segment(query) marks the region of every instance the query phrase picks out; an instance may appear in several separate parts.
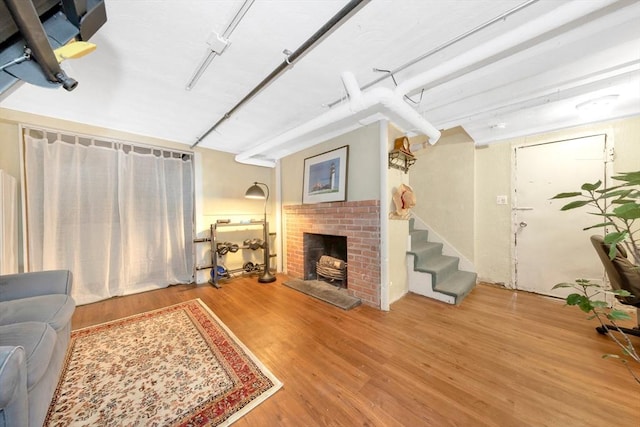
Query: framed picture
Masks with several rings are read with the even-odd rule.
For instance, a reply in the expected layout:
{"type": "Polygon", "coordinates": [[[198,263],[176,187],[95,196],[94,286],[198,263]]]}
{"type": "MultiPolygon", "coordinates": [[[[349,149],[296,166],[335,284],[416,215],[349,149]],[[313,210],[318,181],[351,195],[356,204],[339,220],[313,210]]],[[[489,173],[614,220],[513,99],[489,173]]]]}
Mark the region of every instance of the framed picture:
{"type": "Polygon", "coordinates": [[[348,163],[348,146],[344,146],[337,149],[315,156],[304,159],[303,196],[302,204],[308,204],[346,200],[347,177],[348,163]]]}

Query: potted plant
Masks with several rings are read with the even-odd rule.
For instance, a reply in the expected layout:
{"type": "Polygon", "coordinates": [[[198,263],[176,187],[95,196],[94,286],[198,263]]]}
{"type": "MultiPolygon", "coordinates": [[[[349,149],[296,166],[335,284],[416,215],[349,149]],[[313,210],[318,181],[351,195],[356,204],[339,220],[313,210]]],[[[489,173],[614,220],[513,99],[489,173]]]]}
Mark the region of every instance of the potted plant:
{"type": "MultiPolygon", "coordinates": [[[[599,218],[598,222],[584,230],[600,228],[604,230],[604,242],[610,246],[609,258],[614,259],[618,253],[617,246],[622,245],[631,256],[633,264],[640,270],[640,171],[623,173],[611,177],[618,183],[610,188],[603,187],[601,181],[583,184],[580,191],[561,193],[551,199],[575,199],[562,207],[562,212],[587,206],[594,209],[589,213],[599,218]]],[[[618,299],[633,296],[626,290],[605,288],[602,284],[593,283],[585,279],[578,279],[573,283],[559,283],[553,289],[571,287],[579,291],[566,297],[567,305],[578,306],[583,312],[592,314],[588,319],[595,319],[602,325],[597,329],[607,334],[618,346],[622,352],[622,356],[609,354],[603,357],[613,357],[623,362],[637,383],[640,384],[640,375],[636,373],[640,362],[640,357],[628,335],[619,327],[617,321],[632,319],[627,312],[613,307],[602,298],[603,295],[612,295],[618,299]],[[633,366],[628,362],[634,362],[633,366]]]]}

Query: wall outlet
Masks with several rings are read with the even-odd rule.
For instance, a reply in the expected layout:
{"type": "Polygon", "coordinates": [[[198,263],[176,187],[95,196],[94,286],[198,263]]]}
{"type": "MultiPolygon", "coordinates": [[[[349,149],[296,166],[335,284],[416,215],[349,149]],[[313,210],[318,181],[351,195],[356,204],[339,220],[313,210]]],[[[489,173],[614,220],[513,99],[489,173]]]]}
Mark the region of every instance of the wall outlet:
{"type": "Polygon", "coordinates": [[[496,196],[496,204],[499,205],[506,205],[508,200],[508,197],[505,195],[500,195],[496,196]]]}

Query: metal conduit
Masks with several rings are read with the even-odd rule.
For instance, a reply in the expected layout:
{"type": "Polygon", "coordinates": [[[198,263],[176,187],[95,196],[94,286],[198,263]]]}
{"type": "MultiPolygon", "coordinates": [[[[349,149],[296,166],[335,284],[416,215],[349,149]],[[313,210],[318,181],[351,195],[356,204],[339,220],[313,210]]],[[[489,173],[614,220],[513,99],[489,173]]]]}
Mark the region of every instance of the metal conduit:
{"type": "Polygon", "coordinates": [[[295,52],[291,53],[287,58],[233,107],[222,116],[218,121],[199,137],[191,147],[192,148],[196,147],[199,143],[225,121],[243,105],[255,96],[288,68],[297,60],[301,58],[306,52],[335,30],[354,14],[372,0],[352,0],[346,5],[298,48],[295,52]]]}
{"type": "MultiPolygon", "coordinates": [[[[229,23],[222,35],[223,39],[228,39],[253,4],[255,0],[245,0],[245,1],[238,10],[235,15],[229,23]]],[[[207,53],[202,61],[185,87],[186,90],[190,90],[193,88],[204,72],[211,63],[218,53],[213,50],[214,49],[209,48],[207,53]]]]}
{"type": "MultiPolygon", "coordinates": [[[[402,71],[411,66],[433,55],[458,42],[463,40],[472,35],[494,24],[499,21],[506,19],[509,16],[539,1],[540,0],[527,0],[527,1],[509,10],[450,40],[440,45],[418,57],[404,64],[384,75],[362,86],[360,90],[365,90],[395,74],[402,71]]],[[[346,96],[327,104],[328,107],[332,107],[349,98],[346,96]]]]}

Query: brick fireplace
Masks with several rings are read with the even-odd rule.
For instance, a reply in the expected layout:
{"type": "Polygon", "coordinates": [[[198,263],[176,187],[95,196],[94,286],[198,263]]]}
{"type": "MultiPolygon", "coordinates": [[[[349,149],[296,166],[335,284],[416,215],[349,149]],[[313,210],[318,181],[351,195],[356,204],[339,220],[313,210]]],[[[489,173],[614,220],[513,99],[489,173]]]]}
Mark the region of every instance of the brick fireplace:
{"type": "Polygon", "coordinates": [[[380,308],[381,275],[380,258],[380,204],[378,200],[366,200],[368,201],[340,202],[284,206],[284,219],[286,227],[287,273],[291,278],[304,279],[305,258],[304,253],[304,233],[309,233],[339,236],[345,236],[347,240],[347,289],[348,293],[361,299],[364,304],[380,308]]]}

